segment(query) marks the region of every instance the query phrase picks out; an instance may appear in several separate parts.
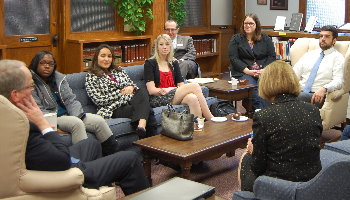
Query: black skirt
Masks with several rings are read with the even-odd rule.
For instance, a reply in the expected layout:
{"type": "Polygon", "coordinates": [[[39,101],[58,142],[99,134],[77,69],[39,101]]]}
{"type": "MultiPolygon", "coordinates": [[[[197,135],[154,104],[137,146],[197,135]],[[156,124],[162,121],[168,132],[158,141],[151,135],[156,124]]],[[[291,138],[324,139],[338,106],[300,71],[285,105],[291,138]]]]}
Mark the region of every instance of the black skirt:
{"type": "Polygon", "coordinates": [[[150,98],[150,106],[153,108],[168,105],[166,104],[171,104],[171,102],[175,94],[177,88],[176,88],[172,90],[165,95],[155,96],[156,95],[151,95],[150,98]]]}

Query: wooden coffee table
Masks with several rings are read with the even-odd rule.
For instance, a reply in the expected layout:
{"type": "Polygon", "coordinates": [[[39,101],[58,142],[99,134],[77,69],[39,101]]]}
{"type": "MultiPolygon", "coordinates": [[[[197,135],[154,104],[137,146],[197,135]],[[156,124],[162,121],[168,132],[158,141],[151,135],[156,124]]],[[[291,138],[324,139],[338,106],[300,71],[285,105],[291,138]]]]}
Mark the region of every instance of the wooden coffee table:
{"type": "Polygon", "coordinates": [[[249,116],[250,117],[253,112],[252,107],[252,101],[253,89],[257,87],[257,85],[250,84],[244,85],[238,85],[237,88],[232,88],[232,85],[226,80],[218,80],[214,82],[206,84],[205,85],[209,90],[209,96],[211,96],[230,101],[239,101],[248,98],[248,104],[246,109],[249,116]]]}
{"type": "Polygon", "coordinates": [[[181,176],[184,178],[189,178],[192,163],[208,160],[212,160],[218,158],[226,153],[227,156],[234,156],[235,148],[245,148],[247,141],[250,136],[250,132],[252,132],[252,120],[250,119],[244,122],[237,122],[230,119],[225,122],[216,122],[206,121],[203,131],[199,132],[195,131],[192,140],[186,141],[180,141],[161,135],[161,134],[136,141],[133,143],[141,148],[144,156],[144,162],[143,164],[146,175],[152,184],[151,175],[151,158],[158,158],[165,161],[180,165],[181,169],[181,176]]]}

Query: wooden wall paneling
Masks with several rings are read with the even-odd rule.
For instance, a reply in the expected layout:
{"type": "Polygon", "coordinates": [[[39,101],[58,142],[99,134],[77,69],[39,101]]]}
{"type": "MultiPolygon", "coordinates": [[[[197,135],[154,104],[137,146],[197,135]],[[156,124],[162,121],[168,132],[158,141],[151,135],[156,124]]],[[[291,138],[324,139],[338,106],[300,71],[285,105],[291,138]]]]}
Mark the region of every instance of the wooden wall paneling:
{"type": "Polygon", "coordinates": [[[151,35],[152,35],[149,48],[150,48],[149,51],[151,54],[151,50],[154,44],[153,43],[157,36],[164,33],[164,24],[167,19],[166,18],[166,7],[167,1],[161,0],[154,0],[152,7],[152,11],[154,16],[153,21],[149,22],[152,23],[152,29],[148,29],[152,31],[150,34],[151,35]]]}
{"type": "Polygon", "coordinates": [[[211,26],[211,30],[215,31],[219,31],[221,33],[221,37],[220,42],[221,40],[221,44],[219,47],[221,48],[220,52],[221,60],[220,69],[219,67],[218,72],[223,73],[221,72],[226,72],[228,71],[228,67],[230,64],[228,53],[228,45],[230,40],[234,33],[233,31],[233,27],[232,25],[228,26],[224,25],[228,28],[226,29],[220,29],[221,26],[211,26]]]}
{"type": "Polygon", "coordinates": [[[0,25],[0,44],[4,44],[4,37],[3,37],[5,33],[4,32],[5,27],[4,23],[5,25],[4,8],[4,1],[2,0],[0,2],[0,9],[1,7],[0,16],[0,20],[1,18],[0,25]]]}
{"type": "Polygon", "coordinates": [[[6,45],[0,45],[0,61],[2,59],[6,59],[6,45]]]}
{"type": "Polygon", "coordinates": [[[345,16],[346,14],[345,19],[345,23],[350,22],[350,0],[346,0],[345,5],[346,11],[345,16]]]}
{"type": "Polygon", "coordinates": [[[299,0],[299,13],[303,13],[304,18],[303,16],[302,21],[301,27],[305,27],[306,25],[306,1],[308,0],[299,0]]]}
{"type": "Polygon", "coordinates": [[[245,13],[245,0],[233,0],[233,20],[232,25],[233,23],[233,28],[234,34],[240,32],[240,27],[244,19],[245,13]]]}

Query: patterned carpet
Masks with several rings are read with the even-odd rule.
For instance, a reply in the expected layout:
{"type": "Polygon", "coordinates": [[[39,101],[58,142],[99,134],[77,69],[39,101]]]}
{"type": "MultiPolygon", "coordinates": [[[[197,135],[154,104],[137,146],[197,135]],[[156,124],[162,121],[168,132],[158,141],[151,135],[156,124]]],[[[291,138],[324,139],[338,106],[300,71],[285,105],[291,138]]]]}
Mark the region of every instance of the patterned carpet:
{"type": "MultiPolygon", "coordinates": [[[[237,173],[239,161],[244,149],[237,149],[235,157],[227,157],[224,155],[216,160],[206,161],[199,165],[192,167],[190,177],[192,180],[209,185],[215,187],[215,195],[228,200],[232,199],[233,192],[239,189],[237,178],[237,173]]],[[[176,176],[180,176],[179,172],[171,168],[158,164],[152,163],[152,175],[153,185],[159,184],[171,178],[176,176]]],[[[323,132],[321,141],[329,141],[339,137],[342,131],[332,129],[323,132]]],[[[240,100],[237,104],[237,111],[244,113],[245,111],[240,100]]],[[[117,198],[125,197],[123,193],[118,186],[117,189],[117,198]]]]}
{"type": "MultiPolygon", "coordinates": [[[[238,189],[237,176],[237,172],[239,160],[243,150],[237,148],[235,157],[227,157],[224,155],[216,160],[206,161],[198,165],[193,166],[191,170],[190,178],[195,181],[209,185],[215,187],[215,195],[225,199],[231,199],[233,192],[238,189]]],[[[159,164],[152,163],[152,176],[153,184],[156,185],[176,176],[180,176],[180,172],[166,166],[159,164]]],[[[120,198],[124,196],[121,190],[117,186],[117,198],[120,198]]]]}

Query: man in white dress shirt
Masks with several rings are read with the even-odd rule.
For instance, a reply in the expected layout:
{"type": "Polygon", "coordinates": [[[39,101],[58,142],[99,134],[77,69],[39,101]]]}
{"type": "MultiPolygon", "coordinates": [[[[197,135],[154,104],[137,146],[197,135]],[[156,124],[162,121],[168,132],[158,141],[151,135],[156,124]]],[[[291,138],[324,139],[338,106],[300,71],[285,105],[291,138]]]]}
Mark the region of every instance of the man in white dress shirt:
{"type": "Polygon", "coordinates": [[[344,59],[343,55],[333,48],[335,43],[338,35],[336,28],[332,26],[323,26],[321,30],[319,37],[319,44],[320,48],[309,52],[302,56],[302,58],[295,64],[293,68],[299,80],[302,90],[299,96],[301,100],[312,103],[321,108],[324,102],[325,96],[327,92],[331,92],[341,88],[343,81],[343,73],[344,59]],[[314,79],[308,80],[311,73],[312,77],[313,69],[318,61],[320,59],[320,64],[318,65],[318,69],[314,70],[316,74],[314,79]],[[323,53],[323,57],[324,58],[319,58],[322,51],[323,53]]]}

